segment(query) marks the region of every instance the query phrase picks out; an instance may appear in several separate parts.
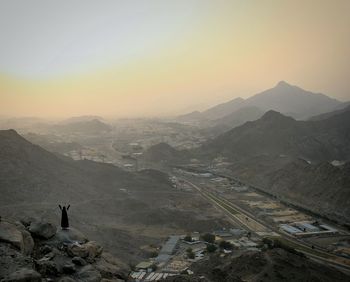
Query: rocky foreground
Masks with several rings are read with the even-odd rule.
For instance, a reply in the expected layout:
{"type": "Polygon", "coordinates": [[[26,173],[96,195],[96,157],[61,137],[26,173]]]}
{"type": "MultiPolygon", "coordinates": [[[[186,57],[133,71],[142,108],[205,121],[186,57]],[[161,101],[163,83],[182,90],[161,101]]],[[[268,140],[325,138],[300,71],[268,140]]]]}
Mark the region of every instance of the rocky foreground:
{"type": "Polygon", "coordinates": [[[18,221],[13,221],[5,219],[1,219],[0,224],[0,282],[16,281],[20,282],[24,281],[39,282],[48,281],[71,282],[75,281],[94,282],[122,281],[126,280],[128,270],[123,266],[111,255],[103,251],[103,248],[96,242],[88,240],[82,233],[75,229],[63,230],[57,228],[54,224],[35,219],[29,219],[18,221]]]}

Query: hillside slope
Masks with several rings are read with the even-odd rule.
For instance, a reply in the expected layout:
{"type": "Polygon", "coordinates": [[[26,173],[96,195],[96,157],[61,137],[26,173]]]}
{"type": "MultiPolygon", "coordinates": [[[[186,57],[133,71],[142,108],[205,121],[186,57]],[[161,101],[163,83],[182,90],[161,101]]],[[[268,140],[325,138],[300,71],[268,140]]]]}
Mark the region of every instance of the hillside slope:
{"type": "Polygon", "coordinates": [[[319,121],[298,121],[274,111],[267,112],[263,117],[256,121],[246,123],[225,133],[204,145],[202,150],[215,155],[220,154],[233,159],[245,159],[259,155],[284,155],[294,157],[299,157],[315,161],[349,160],[350,156],[350,110],[325,120],[319,121]]]}
{"type": "Polygon", "coordinates": [[[72,204],[69,213],[71,225],[81,230],[92,239],[99,241],[116,256],[128,262],[137,262],[147,255],[140,247],[149,244],[158,244],[161,239],[177,232],[201,231],[205,232],[228,224],[220,213],[198,195],[190,192],[184,193],[173,188],[166,174],[153,170],[145,170],[137,172],[126,172],[112,165],[87,161],[74,161],[65,157],[53,154],[29,142],[12,130],[0,131],[0,214],[11,218],[34,217],[42,217],[53,222],[59,222],[60,211],[57,204],[72,204]]]}

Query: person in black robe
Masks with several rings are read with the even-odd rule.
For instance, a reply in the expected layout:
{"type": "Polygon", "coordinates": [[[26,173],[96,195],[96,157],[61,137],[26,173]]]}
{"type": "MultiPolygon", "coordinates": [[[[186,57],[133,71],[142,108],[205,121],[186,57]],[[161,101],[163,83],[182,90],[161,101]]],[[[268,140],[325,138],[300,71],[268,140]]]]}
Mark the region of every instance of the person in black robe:
{"type": "Polygon", "coordinates": [[[69,210],[70,206],[69,204],[67,208],[65,206],[61,207],[61,205],[59,205],[59,207],[62,213],[61,220],[61,228],[64,229],[69,229],[69,223],[67,211],[69,210]]]}

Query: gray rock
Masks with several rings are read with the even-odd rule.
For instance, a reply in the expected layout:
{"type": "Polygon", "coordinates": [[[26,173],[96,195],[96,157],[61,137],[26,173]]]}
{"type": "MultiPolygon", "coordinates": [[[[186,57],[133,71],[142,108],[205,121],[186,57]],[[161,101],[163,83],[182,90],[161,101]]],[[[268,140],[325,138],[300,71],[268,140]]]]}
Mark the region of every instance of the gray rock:
{"type": "Polygon", "coordinates": [[[85,266],[87,263],[83,258],[79,257],[74,257],[73,256],[72,261],[75,265],[81,266],[85,266]]]}
{"type": "Polygon", "coordinates": [[[75,264],[71,263],[66,263],[68,264],[64,264],[62,268],[63,273],[70,274],[71,274],[77,271],[76,270],[75,264]]]}
{"type": "Polygon", "coordinates": [[[57,281],[60,282],[75,282],[78,281],[70,277],[62,277],[62,278],[57,281]]]}
{"type": "Polygon", "coordinates": [[[35,264],[37,271],[43,275],[54,275],[54,276],[58,275],[60,271],[59,268],[55,262],[48,260],[38,260],[40,261],[36,261],[35,264]]]}
{"type": "Polygon", "coordinates": [[[29,269],[33,268],[34,264],[31,258],[25,255],[21,252],[20,251],[15,249],[10,243],[6,243],[2,242],[0,244],[0,277],[5,277],[18,270],[22,268],[26,268],[29,269]]]}
{"type": "Polygon", "coordinates": [[[20,221],[25,227],[29,227],[31,223],[31,222],[35,221],[35,218],[31,217],[27,217],[20,219],[20,221]]]}
{"type": "Polygon", "coordinates": [[[39,273],[32,269],[28,269],[24,268],[14,272],[4,279],[3,278],[2,282],[41,282],[41,276],[39,273]]]}
{"type": "Polygon", "coordinates": [[[90,241],[86,243],[81,245],[79,244],[73,244],[69,245],[67,249],[67,253],[72,257],[77,256],[82,258],[93,259],[100,256],[102,253],[103,249],[97,242],[93,241],[90,241]]]}
{"type": "Polygon", "coordinates": [[[23,238],[23,244],[22,251],[25,255],[29,255],[32,254],[34,247],[34,241],[31,235],[28,231],[24,230],[21,230],[21,231],[23,238]]]}
{"type": "Polygon", "coordinates": [[[32,237],[31,236],[24,228],[24,227],[21,228],[15,224],[2,220],[0,223],[0,241],[8,242],[9,243],[18,249],[21,250],[22,253],[27,254],[31,254],[33,250],[34,246],[34,242],[32,237]]]}
{"type": "Polygon", "coordinates": [[[32,235],[46,239],[48,239],[52,237],[56,234],[57,229],[56,226],[51,223],[47,222],[38,221],[34,221],[33,223],[32,221],[29,227],[29,230],[32,235]]]}
{"type": "Polygon", "coordinates": [[[89,282],[100,282],[102,278],[101,274],[91,265],[86,265],[88,266],[84,266],[78,273],[78,278],[80,281],[89,282]]]}
{"type": "Polygon", "coordinates": [[[45,255],[51,252],[52,252],[52,250],[53,248],[47,245],[43,245],[45,246],[40,247],[40,252],[45,255]]]}

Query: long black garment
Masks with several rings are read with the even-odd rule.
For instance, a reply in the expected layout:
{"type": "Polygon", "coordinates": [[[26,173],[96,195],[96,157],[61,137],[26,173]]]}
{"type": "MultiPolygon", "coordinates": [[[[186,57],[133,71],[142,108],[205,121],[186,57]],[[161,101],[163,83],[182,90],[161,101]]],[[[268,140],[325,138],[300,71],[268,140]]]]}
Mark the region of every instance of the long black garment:
{"type": "Polygon", "coordinates": [[[61,220],[61,225],[62,229],[68,229],[69,227],[69,223],[68,216],[67,212],[70,206],[71,205],[68,205],[67,209],[64,205],[63,208],[59,205],[60,209],[62,213],[61,220]]]}

